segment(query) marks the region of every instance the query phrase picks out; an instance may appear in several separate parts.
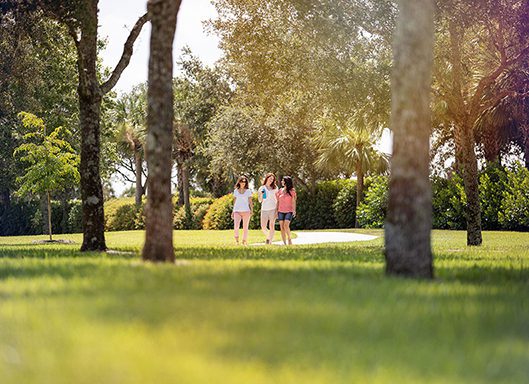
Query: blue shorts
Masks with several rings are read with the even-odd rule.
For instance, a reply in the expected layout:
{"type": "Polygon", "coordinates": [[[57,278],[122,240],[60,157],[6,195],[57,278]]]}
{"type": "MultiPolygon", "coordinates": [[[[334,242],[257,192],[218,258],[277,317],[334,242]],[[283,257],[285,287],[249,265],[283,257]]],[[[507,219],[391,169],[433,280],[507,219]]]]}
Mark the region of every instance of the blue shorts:
{"type": "Polygon", "coordinates": [[[278,212],[278,220],[281,221],[287,220],[288,221],[292,221],[293,215],[293,213],[291,212],[278,212]]]}

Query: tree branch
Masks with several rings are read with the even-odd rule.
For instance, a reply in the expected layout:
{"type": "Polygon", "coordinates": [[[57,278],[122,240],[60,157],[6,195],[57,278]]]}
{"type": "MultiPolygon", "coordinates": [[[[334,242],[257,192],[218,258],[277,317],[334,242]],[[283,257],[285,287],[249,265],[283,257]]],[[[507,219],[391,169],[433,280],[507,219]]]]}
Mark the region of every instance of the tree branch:
{"type": "Polygon", "coordinates": [[[132,29],[124,45],[124,49],[121,57],[119,61],[111,75],[109,79],[101,85],[101,90],[103,94],[107,93],[115,86],[121,75],[124,70],[128,65],[133,52],[133,46],[143,27],[148,20],[150,22],[151,16],[148,12],[138,19],[138,20],[132,29]]]}

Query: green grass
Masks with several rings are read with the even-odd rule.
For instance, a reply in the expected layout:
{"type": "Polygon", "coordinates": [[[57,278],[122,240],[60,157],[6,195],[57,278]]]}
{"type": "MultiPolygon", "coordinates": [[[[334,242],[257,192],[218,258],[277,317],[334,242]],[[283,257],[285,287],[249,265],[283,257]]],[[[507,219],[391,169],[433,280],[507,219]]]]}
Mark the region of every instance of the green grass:
{"type": "MultiPolygon", "coordinates": [[[[72,245],[31,245],[37,237],[0,238],[0,383],[425,383],[518,383],[529,382],[529,233],[484,232],[484,247],[466,248],[464,232],[436,231],[433,236],[436,276],[433,282],[384,277],[381,238],[370,242],[286,247],[233,247],[231,231],[175,231],[177,265],[146,265],[139,260],[143,232],[107,233],[108,246],[124,253],[82,254],[78,251],[80,235],[57,236],[78,242],[72,245]]],[[[261,241],[262,234],[252,230],[250,242],[261,241]]],[[[362,231],[368,233],[382,235],[382,231],[362,231]]]]}

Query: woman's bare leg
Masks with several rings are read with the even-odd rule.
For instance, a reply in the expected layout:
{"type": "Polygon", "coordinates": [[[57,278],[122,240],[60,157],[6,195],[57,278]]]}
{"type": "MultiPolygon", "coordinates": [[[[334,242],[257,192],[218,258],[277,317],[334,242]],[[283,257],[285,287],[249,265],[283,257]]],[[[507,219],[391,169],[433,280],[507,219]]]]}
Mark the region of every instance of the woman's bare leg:
{"type": "Polygon", "coordinates": [[[288,244],[290,245],[292,244],[291,235],[290,226],[290,222],[289,220],[285,220],[284,225],[284,231],[288,239],[288,244]]]}
{"type": "Polygon", "coordinates": [[[281,233],[282,240],[285,245],[287,244],[286,239],[286,235],[284,227],[285,222],[286,221],[282,220],[280,221],[279,221],[281,233]]]}

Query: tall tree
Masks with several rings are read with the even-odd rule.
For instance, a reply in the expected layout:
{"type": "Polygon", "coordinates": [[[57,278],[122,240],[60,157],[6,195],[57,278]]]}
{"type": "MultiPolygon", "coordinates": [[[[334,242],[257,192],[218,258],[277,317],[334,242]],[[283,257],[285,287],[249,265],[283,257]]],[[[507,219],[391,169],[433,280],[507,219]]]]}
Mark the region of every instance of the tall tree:
{"type": "Polygon", "coordinates": [[[399,15],[394,45],[394,66],[392,80],[392,98],[391,127],[394,133],[393,152],[392,156],[388,210],[385,227],[385,253],[387,274],[414,277],[433,278],[433,270],[431,244],[432,206],[431,185],[429,179],[429,143],[431,128],[430,100],[433,56],[434,28],[434,0],[399,0],[399,15]]]}
{"type": "Polygon", "coordinates": [[[177,17],[181,2],[180,0],[148,0],[148,10],[152,17],[152,24],[148,80],[148,128],[146,144],[146,156],[149,174],[146,219],[146,239],[142,254],[143,260],[159,262],[174,262],[172,217],[173,211],[171,192],[171,184],[173,121],[174,116],[172,79],[173,75],[173,60],[172,47],[175,34],[177,17]]]}
{"type": "MultiPolygon", "coordinates": [[[[516,95],[518,86],[503,88],[499,86],[504,76],[518,67],[528,58],[529,46],[525,39],[519,39],[519,26],[525,23],[525,18],[520,17],[525,1],[486,0],[477,3],[469,0],[446,0],[438,3],[441,14],[438,31],[438,64],[436,65],[437,93],[446,105],[447,119],[445,126],[451,128],[455,147],[456,168],[463,178],[467,201],[465,209],[467,225],[467,245],[478,245],[482,244],[481,223],[481,210],[479,196],[478,167],[478,159],[476,151],[476,128],[482,115],[500,103],[506,97],[516,95]]],[[[495,134],[488,137],[484,141],[487,158],[493,159],[498,153],[497,149],[499,136],[495,134]]]]}
{"type": "Polygon", "coordinates": [[[75,44],[77,52],[78,82],[78,93],[80,117],[81,145],[81,162],[80,166],[81,182],[81,193],[83,205],[83,243],[80,251],[102,251],[106,250],[104,231],[103,193],[100,171],[100,152],[101,104],[104,96],[112,90],[118,81],[124,69],[128,66],[133,50],[133,45],[143,26],[149,19],[148,13],[140,17],[132,29],[125,43],[121,58],[107,80],[101,83],[98,78],[97,63],[98,31],[98,0],[75,0],[67,2],[52,0],[30,0],[22,2],[18,0],[5,0],[0,4],[3,13],[23,9],[29,13],[42,11],[45,16],[57,21],[66,27],[75,44]]]}

